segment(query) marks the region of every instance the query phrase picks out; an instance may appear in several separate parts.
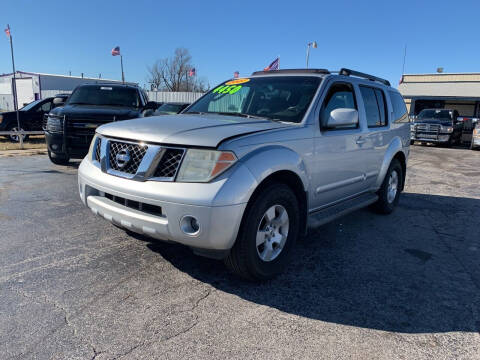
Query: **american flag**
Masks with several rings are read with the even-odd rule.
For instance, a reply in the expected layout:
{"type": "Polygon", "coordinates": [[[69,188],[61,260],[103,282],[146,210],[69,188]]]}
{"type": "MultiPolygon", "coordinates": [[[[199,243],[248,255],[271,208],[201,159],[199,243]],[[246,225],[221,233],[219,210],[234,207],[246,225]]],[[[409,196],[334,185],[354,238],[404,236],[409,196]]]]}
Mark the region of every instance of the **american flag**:
{"type": "Polygon", "coordinates": [[[112,56],[116,56],[120,55],[120,48],[119,46],[115,46],[117,47],[113,48],[111,52],[112,56]]]}
{"type": "Polygon", "coordinates": [[[188,74],[190,77],[193,76],[197,75],[196,74],[196,70],[195,68],[191,68],[188,74]]]}
{"type": "Polygon", "coordinates": [[[279,68],[279,57],[277,57],[270,65],[264,68],[264,71],[278,70],[279,68]]]}
{"type": "Polygon", "coordinates": [[[233,75],[235,79],[236,78],[239,78],[239,71],[235,71],[233,75]]]}
{"type": "Polygon", "coordinates": [[[10,28],[8,24],[7,27],[5,30],[5,32],[8,38],[9,37],[10,39],[11,35],[10,28]]]}

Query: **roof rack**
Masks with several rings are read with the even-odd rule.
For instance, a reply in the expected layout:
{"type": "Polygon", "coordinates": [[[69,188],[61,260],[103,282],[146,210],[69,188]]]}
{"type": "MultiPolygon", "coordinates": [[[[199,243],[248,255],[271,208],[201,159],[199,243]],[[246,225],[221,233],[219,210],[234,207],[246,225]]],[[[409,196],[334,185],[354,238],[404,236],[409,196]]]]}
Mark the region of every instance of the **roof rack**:
{"type": "Polygon", "coordinates": [[[376,81],[381,83],[387,86],[391,86],[390,82],[388,80],[380,78],[375,76],[360,72],[345,68],[341,68],[339,72],[339,75],[350,76],[354,76],[367,79],[372,81],[376,81]]]}
{"type": "Polygon", "coordinates": [[[283,74],[293,74],[304,73],[325,74],[330,74],[330,71],[326,69],[278,69],[280,70],[261,71],[257,71],[252,73],[252,77],[254,75],[259,75],[274,74],[278,73],[283,74]]]}

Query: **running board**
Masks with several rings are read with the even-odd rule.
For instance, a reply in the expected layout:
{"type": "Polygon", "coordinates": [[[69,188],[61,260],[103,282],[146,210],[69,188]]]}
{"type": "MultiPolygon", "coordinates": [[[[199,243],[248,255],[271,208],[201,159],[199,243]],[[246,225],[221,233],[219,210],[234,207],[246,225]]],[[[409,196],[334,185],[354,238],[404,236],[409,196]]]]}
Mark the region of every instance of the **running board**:
{"type": "Polygon", "coordinates": [[[359,196],[352,199],[347,200],[335,205],[330,206],[324,209],[319,210],[309,214],[308,223],[308,228],[315,228],[325,224],[345,215],[349,213],[360,209],[372,204],[378,200],[378,195],[372,193],[368,193],[359,196]]]}

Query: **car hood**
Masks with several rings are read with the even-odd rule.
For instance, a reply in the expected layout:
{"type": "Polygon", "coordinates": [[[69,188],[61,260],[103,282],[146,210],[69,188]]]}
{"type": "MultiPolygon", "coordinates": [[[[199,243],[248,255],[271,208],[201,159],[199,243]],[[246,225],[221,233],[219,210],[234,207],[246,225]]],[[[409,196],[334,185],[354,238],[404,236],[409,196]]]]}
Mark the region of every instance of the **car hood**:
{"type": "Polygon", "coordinates": [[[211,114],[179,114],[177,115],[171,115],[155,116],[144,118],[103,125],[97,129],[97,132],[102,135],[126,139],[157,143],[209,147],[217,147],[222,140],[241,135],[262,131],[286,127],[291,125],[260,119],[252,119],[240,117],[211,114]]]}
{"type": "Polygon", "coordinates": [[[139,109],[124,107],[101,106],[89,105],[75,105],[77,104],[69,105],[68,104],[54,109],[49,113],[59,116],[67,115],[67,118],[78,119],[90,119],[110,121],[115,117],[115,120],[131,119],[139,116],[141,112],[139,109]]]}
{"type": "Polygon", "coordinates": [[[415,122],[415,124],[427,123],[430,124],[439,124],[445,126],[452,126],[452,121],[447,120],[443,120],[432,118],[425,118],[423,119],[417,119],[415,122]]]}

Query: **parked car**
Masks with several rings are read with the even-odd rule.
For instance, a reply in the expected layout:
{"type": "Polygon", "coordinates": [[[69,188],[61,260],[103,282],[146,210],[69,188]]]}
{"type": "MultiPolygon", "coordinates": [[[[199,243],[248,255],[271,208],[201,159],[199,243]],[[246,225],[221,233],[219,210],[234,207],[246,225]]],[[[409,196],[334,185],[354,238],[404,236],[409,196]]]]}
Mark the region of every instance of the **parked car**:
{"type": "MultiPolygon", "coordinates": [[[[16,111],[4,112],[0,114],[0,131],[15,131],[19,130],[32,131],[41,131],[43,122],[44,114],[48,114],[50,110],[60,105],[68,96],[68,94],[59,94],[54,97],[50,97],[43,99],[34,101],[28,104],[19,110],[20,130],[18,127],[16,111]]],[[[19,141],[19,135],[8,135],[7,137],[12,141],[17,142],[19,141]]],[[[23,135],[23,140],[27,140],[29,135],[23,135]]]]}
{"type": "Polygon", "coordinates": [[[81,158],[86,155],[97,126],[110,122],[136,118],[140,117],[145,110],[156,108],[156,102],[149,102],[146,93],[137,86],[107,83],[109,84],[91,84],[78,86],[70,96],[64,106],[53,109],[48,115],[45,132],[49,158],[53,163],[61,165],[68,164],[70,158],[81,158]]]}
{"type": "Polygon", "coordinates": [[[474,150],[478,150],[480,147],[480,122],[476,122],[476,124],[473,130],[471,145],[471,149],[474,150]]]}
{"type": "Polygon", "coordinates": [[[411,133],[410,142],[412,145],[415,141],[419,141],[423,143],[432,143],[450,146],[461,141],[463,123],[457,119],[459,115],[457,110],[445,109],[423,109],[418,115],[415,120],[411,125],[411,133]]]}
{"type": "Polygon", "coordinates": [[[190,105],[189,103],[164,103],[156,109],[156,110],[153,114],[154,116],[163,115],[170,115],[177,114],[184,110],[184,109],[190,105]]]}
{"type": "Polygon", "coordinates": [[[216,87],[180,114],[146,118],[104,125],[98,128],[88,154],[81,163],[78,173],[79,190],[82,201],[94,213],[130,231],[187,245],[197,254],[222,259],[231,270],[242,277],[261,280],[273,277],[285,268],[291,256],[296,239],[306,233],[309,218],[320,224],[370,204],[379,212],[388,214],[394,210],[404,186],[409,146],[409,121],[405,104],[401,95],[389,82],[380,78],[346,69],[334,74],[322,68],[255,72],[251,77],[227,81],[216,87]]]}

